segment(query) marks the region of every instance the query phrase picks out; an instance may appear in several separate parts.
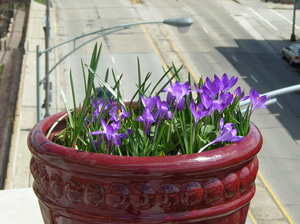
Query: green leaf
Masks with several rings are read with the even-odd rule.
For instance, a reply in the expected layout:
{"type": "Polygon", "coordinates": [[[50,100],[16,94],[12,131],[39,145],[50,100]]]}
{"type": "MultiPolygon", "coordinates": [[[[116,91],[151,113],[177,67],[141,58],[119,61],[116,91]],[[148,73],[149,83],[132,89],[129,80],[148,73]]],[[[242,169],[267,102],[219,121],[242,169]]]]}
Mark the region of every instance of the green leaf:
{"type": "Polygon", "coordinates": [[[74,123],[71,111],[69,106],[65,95],[61,87],[60,88],[61,94],[64,102],[65,108],[66,108],[70,123],[71,128],[74,129],[74,123]]]}
{"type": "Polygon", "coordinates": [[[58,119],[51,127],[48,132],[46,136],[47,139],[49,139],[49,137],[53,131],[55,127],[56,127],[58,123],[62,121],[68,114],[67,113],[65,114],[58,119]]]}
{"type": "Polygon", "coordinates": [[[213,131],[215,130],[215,126],[213,125],[205,125],[201,127],[201,133],[205,136],[209,134],[213,131]]]}
{"type": "Polygon", "coordinates": [[[98,80],[98,82],[99,80],[101,84],[104,85],[107,90],[116,98],[118,102],[120,102],[121,105],[125,108],[126,106],[122,99],[120,98],[118,98],[118,94],[110,87],[108,83],[99,76],[90,66],[86,65],[88,69],[98,80]]]}

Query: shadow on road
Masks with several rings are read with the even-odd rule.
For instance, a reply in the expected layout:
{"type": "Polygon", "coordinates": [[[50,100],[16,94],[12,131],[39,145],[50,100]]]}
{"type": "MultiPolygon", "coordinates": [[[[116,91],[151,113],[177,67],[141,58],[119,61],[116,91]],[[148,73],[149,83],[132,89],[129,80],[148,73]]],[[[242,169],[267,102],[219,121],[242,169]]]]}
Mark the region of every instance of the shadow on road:
{"type": "MultiPolygon", "coordinates": [[[[227,60],[238,72],[249,86],[257,89],[260,93],[264,93],[293,85],[300,84],[300,75],[299,66],[290,66],[287,60],[282,59],[281,55],[281,51],[283,47],[291,45],[291,43],[287,41],[271,40],[264,41],[254,40],[240,39],[235,41],[237,47],[216,47],[217,51],[223,55],[227,60]]],[[[277,118],[288,131],[294,140],[300,140],[300,91],[276,97],[279,103],[268,106],[268,108],[271,113],[276,115],[277,118]]]]}

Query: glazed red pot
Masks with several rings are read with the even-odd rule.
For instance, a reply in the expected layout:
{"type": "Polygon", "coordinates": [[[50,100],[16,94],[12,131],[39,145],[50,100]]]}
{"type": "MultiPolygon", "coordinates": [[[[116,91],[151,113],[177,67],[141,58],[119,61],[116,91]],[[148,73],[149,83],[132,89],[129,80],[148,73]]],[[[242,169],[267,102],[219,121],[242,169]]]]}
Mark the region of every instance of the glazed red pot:
{"type": "Polygon", "coordinates": [[[57,223],[61,224],[128,223],[173,223],[240,224],[245,223],[250,201],[255,193],[255,180],[258,169],[258,161],[256,155],[262,147],[262,138],[258,129],[252,123],[248,134],[241,142],[210,151],[197,154],[159,157],[132,157],[105,155],[80,151],[58,145],[44,137],[51,126],[64,113],[59,113],[41,121],[31,131],[28,138],[28,146],[33,155],[30,165],[31,171],[35,181],[33,187],[38,199],[45,224],[57,223]]]}

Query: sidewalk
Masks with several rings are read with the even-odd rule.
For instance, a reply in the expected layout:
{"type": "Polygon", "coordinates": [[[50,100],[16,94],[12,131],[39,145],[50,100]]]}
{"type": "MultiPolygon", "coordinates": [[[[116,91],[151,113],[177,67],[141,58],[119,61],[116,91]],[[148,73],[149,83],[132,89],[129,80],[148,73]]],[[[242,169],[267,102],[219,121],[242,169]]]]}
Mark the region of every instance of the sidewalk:
{"type": "MultiPolygon", "coordinates": [[[[19,88],[18,101],[15,116],[15,121],[8,166],[6,182],[5,183],[5,189],[27,188],[32,186],[33,180],[30,171],[29,165],[31,157],[31,154],[27,146],[27,137],[31,128],[35,125],[37,120],[36,109],[36,46],[40,45],[42,51],[44,48],[44,32],[42,26],[42,19],[45,13],[46,6],[38,3],[32,0],[29,16],[29,21],[26,40],[25,43],[25,54],[24,58],[21,78],[19,88]]],[[[44,58],[41,59],[41,74],[44,75],[42,68],[44,68],[44,58]]],[[[51,19],[55,18],[55,16],[51,15],[51,19]]],[[[51,7],[51,13],[53,12],[51,7]]],[[[50,60],[54,60],[51,57],[50,60]]]]}
{"type": "MultiPolygon", "coordinates": [[[[22,73],[18,98],[18,102],[15,119],[15,123],[11,146],[5,189],[31,188],[33,180],[31,175],[29,166],[31,155],[27,147],[27,137],[29,132],[36,122],[36,45],[40,45],[43,50],[44,46],[44,33],[42,27],[42,19],[46,9],[45,5],[39,4],[32,0],[31,5],[26,43],[26,54],[24,58],[22,73]]],[[[283,224],[288,223],[279,207],[274,201],[261,179],[258,177],[256,182],[257,190],[255,197],[251,202],[250,211],[247,221],[247,224],[256,223],[262,223],[283,224]]],[[[56,19],[52,8],[50,9],[51,19],[52,20],[56,19]]],[[[41,72],[45,65],[41,64],[41,72]]],[[[56,60],[53,55],[51,60],[56,60]]]]}

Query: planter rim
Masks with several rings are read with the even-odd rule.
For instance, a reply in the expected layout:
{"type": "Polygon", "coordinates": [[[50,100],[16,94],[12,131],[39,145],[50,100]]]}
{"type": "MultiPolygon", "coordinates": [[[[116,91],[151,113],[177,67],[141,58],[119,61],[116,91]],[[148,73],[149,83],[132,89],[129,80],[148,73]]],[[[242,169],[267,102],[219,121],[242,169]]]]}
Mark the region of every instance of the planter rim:
{"type": "Polygon", "coordinates": [[[205,152],[186,155],[179,155],[156,157],[131,157],[114,155],[110,155],[81,151],[56,144],[46,138],[46,133],[52,125],[55,122],[67,112],[60,112],[44,119],[35,125],[29,134],[28,139],[28,146],[33,155],[42,160],[47,160],[48,163],[57,163],[59,161],[63,169],[64,166],[62,162],[63,161],[74,164],[79,167],[82,166],[93,166],[112,170],[119,169],[126,171],[133,170],[157,172],[189,172],[194,170],[207,171],[207,169],[213,171],[230,167],[246,162],[254,157],[258,153],[262,146],[262,137],[260,131],[254,124],[250,122],[250,129],[248,134],[242,141],[225,146],[220,148],[205,152]]]}

